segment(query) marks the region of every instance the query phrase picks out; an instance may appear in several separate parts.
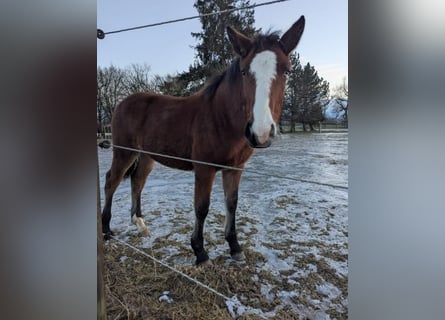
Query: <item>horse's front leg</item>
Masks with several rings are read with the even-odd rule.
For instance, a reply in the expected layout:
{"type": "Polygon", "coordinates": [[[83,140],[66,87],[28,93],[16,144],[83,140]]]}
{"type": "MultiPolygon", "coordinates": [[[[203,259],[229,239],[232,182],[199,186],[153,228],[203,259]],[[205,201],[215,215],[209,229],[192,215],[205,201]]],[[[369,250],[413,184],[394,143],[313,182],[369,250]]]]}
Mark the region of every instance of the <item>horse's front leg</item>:
{"type": "Polygon", "coordinates": [[[205,262],[209,260],[208,255],[204,248],[203,237],[203,229],[206,217],[208,213],[210,202],[210,198],[212,187],[216,172],[213,168],[206,166],[195,166],[195,193],[194,198],[195,216],[195,224],[191,239],[191,245],[196,256],[196,263],[197,265],[205,262]]]}
{"type": "Polygon", "coordinates": [[[225,238],[228,242],[230,249],[230,253],[233,259],[239,261],[244,260],[244,255],[240,246],[238,242],[237,237],[235,223],[235,215],[237,207],[238,197],[238,189],[242,171],[230,170],[223,170],[222,174],[226,208],[225,231],[225,238]]]}

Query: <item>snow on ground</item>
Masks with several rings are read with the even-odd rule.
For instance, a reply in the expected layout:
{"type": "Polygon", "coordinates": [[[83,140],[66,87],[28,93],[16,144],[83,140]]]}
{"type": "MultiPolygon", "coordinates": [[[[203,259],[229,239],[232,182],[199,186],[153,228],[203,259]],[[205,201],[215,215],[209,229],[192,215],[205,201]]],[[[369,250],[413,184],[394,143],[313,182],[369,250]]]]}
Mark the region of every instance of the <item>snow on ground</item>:
{"type": "MultiPolygon", "coordinates": [[[[238,238],[245,251],[259,256],[256,265],[257,274],[252,276],[261,283],[261,294],[270,301],[279,301],[279,305],[286,305],[315,319],[347,319],[348,231],[348,190],[245,172],[240,183],[237,217],[238,238]]],[[[156,164],[148,179],[142,194],[142,208],[145,220],[152,234],[152,238],[144,238],[139,247],[159,250],[167,263],[179,265],[191,265],[194,261],[194,256],[189,244],[194,221],[193,200],[194,177],[192,172],[179,171],[156,164]],[[153,246],[162,240],[165,245],[153,246]]],[[[283,135],[275,140],[270,148],[255,151],[246,168],[261,172],[343,186],[347,186],[348,159],[347,154],[348,134],[344,132],[283,135]]],[[[218,172],[213,189],[209,213],[204,231],[205,245],[211,259],[223,256],[230,263],[227,244],[223,234],[225,212],[221,176],[218,172]]],[[[130,179],[123,181],[116,191],[113,201],[111,227],[122,240],[138,233],[136,227],[130,224],[130,179]]],[[[99,168],[102,205],[105,174],[110,167],[112,156],[112,149],[99,149],[99,168]]]]}

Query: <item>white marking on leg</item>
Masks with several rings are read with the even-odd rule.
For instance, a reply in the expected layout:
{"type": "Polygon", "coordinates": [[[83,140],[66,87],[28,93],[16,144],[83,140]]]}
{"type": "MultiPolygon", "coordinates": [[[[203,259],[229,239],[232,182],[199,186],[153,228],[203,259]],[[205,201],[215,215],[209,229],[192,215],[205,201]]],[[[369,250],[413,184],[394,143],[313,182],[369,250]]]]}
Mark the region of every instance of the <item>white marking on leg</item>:
{"type": "Polygon", "coordinates": [[[132,221],[137,227],[139,234],[140,232],[142,236],[146,237],[150,237],[151,235],[151,234],[144,222],[143,218],[142,217],[138,217],[135,215],[132,216],[132,221]]]}
{"type": "Polygon", "coordinates": [[[264,143],[268,140],[272,125],[276,128],[276,125],[273,119],[269,105],[270,103],[270,94],[272,82],[276,75],[276,68],[277,58],[274,52],[268,50],[258,53],[252,60],[250,67],[251,71],[255,78],[256,82],[255,100],[253,110],[253,116],[254,120],[252,125],[252,129],[257,138],[260,143],[264,143]]]}

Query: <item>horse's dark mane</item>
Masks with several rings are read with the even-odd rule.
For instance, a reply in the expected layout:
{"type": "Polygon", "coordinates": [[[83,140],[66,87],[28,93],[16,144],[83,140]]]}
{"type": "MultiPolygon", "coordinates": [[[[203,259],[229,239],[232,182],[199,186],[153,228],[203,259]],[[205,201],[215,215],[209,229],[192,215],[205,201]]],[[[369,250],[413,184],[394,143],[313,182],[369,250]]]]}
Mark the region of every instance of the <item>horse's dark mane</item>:
{"type": "Polygon", "coordinates": [[[254,37],[253,41],[254,49],[256,50],[260,50],[265,48],[266,47],[270,47],[278,43],[280,38],[279,33],[278,31],[269,31],[265,34],[258,34],[254,37]]]}
{"type": "MultiPolygon", "coordinates": [[[[212,77],[210,79],[207,83],[203,89],[204,95],[211,99],[214,96],[219,86],[227,75],[228,81],[233,82],[240,73],[239,58],[236,58],[229,66],[227,69],[212,77]]],[[[261,50],[267,47],[270,47],[277,44],[279,41],[279,33],[276,31],[270,31],[265,34],[258,34],[254,37],[253,42],[253,50],[261,50]]]]}
{"type": "Polygon", "coordinates": [[[227,69],[212,77],[211,78],[205,86],[203,90],[205,96],[206,95],[208,98],[212,98],[215,94],[219,86],[226,76],[227,75],[229,81],[231,81],[235,80],[237,75],[240,71],[239,64],[239,58],[237,58],[231,63],[227,69]]]}

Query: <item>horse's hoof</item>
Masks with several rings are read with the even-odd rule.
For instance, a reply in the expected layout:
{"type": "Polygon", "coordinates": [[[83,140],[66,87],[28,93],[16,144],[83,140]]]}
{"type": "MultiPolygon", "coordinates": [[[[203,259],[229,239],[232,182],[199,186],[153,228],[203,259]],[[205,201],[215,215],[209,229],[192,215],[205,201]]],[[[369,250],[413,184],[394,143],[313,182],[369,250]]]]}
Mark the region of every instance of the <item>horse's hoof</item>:
{"type": "Polygon", "coordinates": [[[113,235],[114,237],[114,233],[110,230],[111,231],[107,231],[103,233],[103,240],[106,241],[110,240],[113,235]]]}
{"type": "Polygon", "coordinates": [[[140,232],[142,237],[151,237],[151,234],[149,230],[147,229],[149,228],[144,228],[146,229],[140,230],[140,232]]]}
{"type": "Polygon", "coordinates": [[[200,263],[196,262],[196,266],[201,267],[208,267],[213,266],[213,264],[211,260],[209,258],[208,260],[201,262],[200,263]]]}
{"type": "Polygon", "coordinates": [[[208,254],[204,251],[197,254],[196,255],[196,260],[195,264],[196,266],[203,265],[207,265],[207,264],[210,260],[208,254]]]}
{"type": "Polygon", "coordinates": [[[243,262],[247,259],[246,258],[243,252],[236,252],[238,253],[233,253],[231,256],[232,259],[238,262],[243,262]]]}

